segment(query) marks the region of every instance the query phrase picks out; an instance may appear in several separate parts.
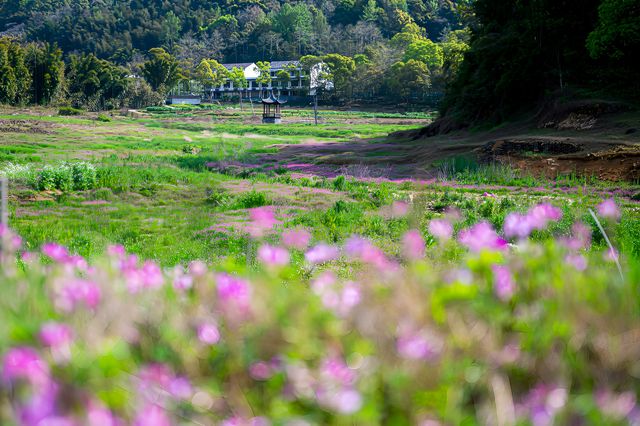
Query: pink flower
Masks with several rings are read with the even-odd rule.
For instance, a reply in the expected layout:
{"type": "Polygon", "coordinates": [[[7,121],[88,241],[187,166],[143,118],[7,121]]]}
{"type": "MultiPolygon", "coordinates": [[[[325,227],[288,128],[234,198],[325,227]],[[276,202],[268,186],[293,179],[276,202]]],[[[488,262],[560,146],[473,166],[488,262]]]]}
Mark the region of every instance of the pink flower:
{"type": "Polygon", "coordinates": [[[267,380],[273,375],[272,367],[268,363],[261,361],[254,363],[249,367],[249,374],[253,379],[262,381],[267,380]]]}
{"type": "Polygon", "coordinates": [[[280,247],[275,247],[267,244],[263,244],[258,250],[258,258],[261,262],[267,266],[277,267],[281,266],[285,266],[289,264],[290,258],[289,252],[285,249],[280,247]]]}
{"type": "Polygon", "coordinates": [[[367,240],[358,236],[352,236],[345,242],[345,251],[348,256],[361,260],[363,262],[374,266],[380,270],[387,270],[393,266],[382,250],[372,244],[367,240]]]}
{"type": "Polygon", "coordinates": [[[134,426],[171,426],[172,423],[168,415],[165,410],[157,405],[153,404],[147,404],[141,410],[136,417],[134,422],[134,426]]]}
{"type": "Polygon", "coordinates": [[[100,301],[101,297],[101,289],[95,282],[81,279],[73,279],[64,285],[57,295],[56,302],[56,306],[61,310],[67,312],[74,310],[79,303],[83,303],[87,308],[92,309],[96,308],[100,301]]]}
{"type": "Polygon", "coordinates": [[[185,377],[175,377],[170,380],[168,388],[169,393],[175,398],[181,400],[185,400],[190,399],[193,393],[193,389],[189,380],[185,377]]]}
{"type": "Polygon", "coordinates": [[[253,236],[258,237],[262,235],[264,231],[272,228],[277,222],[274,215],[273,208],[268,206],[266,207],[261,207],[250,209],[249,213],[250,217],[252,223],[249,231],[253,236]]]}
{"type": "Polygon", "coordinates": [[[303,229],[294,229],[283,232],[282,237],[282,241],[285,246],[290,248],[294,248],[299,250],[303,250],[308,247],[311,237],[310,233],[303,229]]]}
{"type": "Polygon", "coordinates": [[[362,397],[359,392],[353,389],[343,389],[338,391],[334,398],[335,402],[334,405],[337,412],[344,414],[352,414],[358,411],[362,406],[363,402],[362,397]]]}
{"type": "Polygon", "coordinates": [[[547,203],[543,203],[533,207],[528,213],[527,216],[531,225],[535,229],[540,230],[545,229],[550,221],[557,221],[561,219],[562,215],[562,210],[547,203]]]}
{"type": "Polygon", "coordinates": [[[251,299],[251,288],[248,282],[236,277],[222,273],[217,275],[216,279],[217,285],[217,291],[218,297],[222,303],[229,303],[234,304],[240,307],[249,307],[251,299]]]}
{"type": "Polygon", "coordinates": [[[415,230],[410,230],[404,234],[402,242],[403,244],[403,253],[406,258],[413,260],[417,260],[424,257],[425,251],[425,243],[419,231],[415,230]]]}
{"type": "Polygon", "coordinates": [[[342,386],[348,386],[354,384],[356,379],[356,373],[354,369],[349,368],[345,362],[339,357],[335,356],[331,356],[324,359],[321,364],[320,369],[320,374],[324,379],[342,386]]]}
{"type": "Polygon", "coordinates": [[[505,218],[503,227],[504,233],[507,238],[517,237],[520,239],[525,239],[532,233],[533,227],[531,222],[529,216],[516,213],[509,213],[505,218]]]}
{"type": "Polygon", "coordinates": [[[53,322],[48,322],[43,325],[40,330],[39,335],[40,340],[44,346],[50,347],[54,348],[69,344],[72,340],[73,336],[71,328],[65,324],[53,322]]]}
{"type": "Polygon", "coordinates": [[[193,277],[190,275],[185,273],[182,267],[178,266],[174,268],[173,275],[174,275],[173,280],[173,286],[176,290],[183,291],[190,289],[193,285],[193,277]]]}
{"type": "Polygon", "coordinates": [[[360,303],[361,299],[361,293],[360,288],[358,284],[354,282],[347,282],[344,286],[341,293],[340,300],[339,313],[343,315],[347,314],[356,306],[360,303]]]}
{"type": "Polygon", "coordinates": [[[160,267],[154,262],[149,260],[145,261],[141,269],[143,285],[146,288],[157,288],[163,285],[164,281],[162,273],[160,267]]]}
{"type": "Polygon", "coordinates": [[[493,265],[492,269],[494,274],[494,291],[497,297],[502,301],[506,301],[510,300],[515,292],[515,284],[509,268],[505,266],[493,265]]]}
{"type": "Polygon", "coordinates": [[[430,233],[441,241],[447,241],[452,237],[453,233],[453,227],[449,221],[444,219],[434,219],[429,223],[429,227],[428,229],[430,233]]]}
{"type": "Polygon", "coordinates": [[[117,426],[120,424],[117,419],[111,411],[99,404],[91,402],[88,406],[87,413],[87,424],[93,426],[117,426]]]}
{"type": "Polygon", "coordinates": [[[394,201],[392,204],[391,208],[392,212],[392,216],[397,218],[406,216],[408,214],[409,208],[409,204],[405,202],[401,201],[394,201]]]}
{"type": "Polygon", "coordinates": [[[107,253],[108,255],[117,259],[123,259],[126,255],[126,251],[123,245],[109,245],[107,248],[107,253]]]}
{"type": "Polygon", "coordinates": [[[214,322],[208,322],[199,325],[197,331],[199,341],[205,344],[209,345],[213,345],[219,342],[220,338],[220,333],[216,323],[214,322]]]}
{"type": "Polygon", "coordinates": [[[311,281],[311,287],[315,294],[320,295],[331,289],[336,283],[337,279],[334,273],[330,271],[325,271],[316,278],[311,281]]]}
{"type": "Polygon", "coordinates": [[[269,426],[270,422],[266,418],[262,417],[255,417],[247,419],[237,416],[235,416],[224,420],[219,426],[269,426]]]}
{"type": "Polygon", "coordinates": [[[2,379],[6,382],[11,382],[21,379],[29,381],[33,385],[41,387],[49,383],[49,370],[48,366],[36,351],[29,347],[17,347],[8,350],[3,359],[2,370],[2,379]]]}
{"type": "Polygon", "coordinates": [[[615,393],[608,389],[600,389],[595,394],[595,402],[600,410],[609,417],[617,420],[621,420],[628,416],[636,406],[636,397],[634,393],[630,391],[619,393],[615,393]]]}
{"type": "Polygon", "coordinates": [[[396,343],[396,349],[400,357],[410,360],[430,360],[435,358],[440,352],[442,348],[442,342],[434,336],[433,336],[425,330],[420,330],[416,331],[412,327],[402,326],[399,330],[399,334],[396,343]]]}
{"type": "Polygon", "coordinates": [[[64,263],[68,259],[69,253],[65,247],[54,243],[45,243],[42,247],[42,253],[44,254],[53,260],[60,263],[64,263]]]}
{"type": "Polygon", "coordinates": [[[615,201],[611,198],[600,203],[597,207],[598,212],[601,217],[617,220],[621,217],[621,212],[615,201]]]}
{"type": "Polygon", "coordinates": [[[565,262],[570,265],[574,267],[577,271],[582,271],[586,270],[587,266],[587,260],[583,255],[577,254],[570,254],[565,257],[565,262]]]}
{"type": "Polygon", "coordinates": [[[204,276],[207,272],[207,268],[206,264],[202,261],[198,260],[196,260],[189,263],[189,272],[191,276],[196,277],[200,277],[204,276]]]}
{"type": "Polygon", "coordinates": [[[489,223],[485,222],[481,222],[468,229],[464,230],[460,232],[459,241],[466,246],[472,251],[479,252],[485,249],[488,250],[505,250],[507,242],[498,236],[489,223]]]}
{"type": "Polygon", "coordinates": [[[321,243],[312,248],[305,254],[305,258],[309,263],[316,264],[324,263],[333,260],[338,257],[338,250],[336,247],[328,245],[321,243]]]}
{"type": "Polygon", "coordinates": [[[492,193],[486,192],[485,191],[482,195],[483,197],[496,198],[496,195],[492,193]]]}
{"type": "Polygon", "coordinates": [[[577,250],[584,249],[589,247],[591,243],[591,229],[583,223],[577,222],[572,225],[572,237],[565,240],[564,243],[567,247],[573,250],[577,250]]]}

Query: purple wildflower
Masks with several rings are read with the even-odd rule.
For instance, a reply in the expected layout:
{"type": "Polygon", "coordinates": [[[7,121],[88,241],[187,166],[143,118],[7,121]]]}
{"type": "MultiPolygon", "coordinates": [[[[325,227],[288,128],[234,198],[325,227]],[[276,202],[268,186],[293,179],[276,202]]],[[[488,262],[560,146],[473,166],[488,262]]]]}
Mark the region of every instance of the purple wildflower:
{"type": "Polygon", "coordinates": [[[256,380],[262,381],[267,380],[273,375],[273,371],[271,365],[263,361],[259,361],[252,364],[249,368],[249,373],[252,378],[256,380]]]}
{"type": "Polygon", "coordinates": [[[199,325],[197,331],[199,341],[205,344],[209,345],[213,345],[219,342],[220,338],[220,333],[216,323],[214,322],[208,322],[199,325]]]}
{"type": "Polygon", "coordinates": [[[511,273],[508,267],[504,266],[497,265],[493,265],[492,268],[494,275],[494,291],[496,295],[499,299],[503,301],[507,301],[511,299],[515,292],[515,284],[511,273]]]}
{"type": "Polygon", "coordinates": [[[398,336],[396,342],[396,349],[400,357],[410,360],[427,360],[434,359],[440,352],[442,348],[442,341],[429,333],[425,330],[420,330],[416,331],[412,327],[402,326],[399,330],[398,336]]]}
{"type": "Polygon", "coordinates": [[[485,222],[481,222],[468,229],[461,231],[459,238],[460,242],[474,252],[479,252],[485,249],[488,250],[505,250],[507,242],[498,236],[489,223],[485,222]]]}
{"type": "Polygon", "coordinates": [[[311,239],[311,234],[307,231],[303,229],[294,229],[283,232],[282,237],[282,241],[285,246],[290,248],[294,248],[299,250],[303,250],[308,247],[309,243],[311,239]]]}
{"type": "Polygon", "coordinates": [[[73,336],[71,328],[65,324],[53,322],[48,322],[41,327],[39,334],[40,341],[44,346],[56,348],[69,344],[72,340],[73,336]]]}
{"type": "Polygon", "coordinates": [[[409,204],[405,202],[401,201],[395,201],[392,203],[391,210],[392,216],[397,218],[406,216],[408,214],[409,208],[409,204]]]}
{"type": "Polygon", "coordinates": [[[565,262],[570,265],[574,267],[577,271],[582,271],[586,270],[587,266],[587,260],[584,255],[576,254],[570,254],[565,257],[565,262]]]}
{"type": "Polygon", "coordinates": [[[425,252],[425,243],[419,231],[417,230],[410,230],[405,233],[402,240],[403,246],[403,253],[406,259],[415,260],[421,259],[424,256],[425,252]]]}
{"type": "Polygon", "coordinates": [[[431,234],[442,242],[449,240],[453,234],[453,227],[449,221],[445,219],[434,219],[429,223],[429,227],[428,229],[431,234]]]}
{"type": "Polygon", "coordinates": [[[42,247],[42,253],[44,254],[53,260],[59,263],[63,263],[67,260],[69,255],[68,251],[65,247],[55,243],[45,243],[42,247]]]}
{"type": "Polygon", "coordinates": [[[337,258],[339,253],[336,247],[321,243],[315,246],[305,253],[305,259],[310,263],[315,264],[319,264],[323,263],[328,262],[337,258]]]}
{"type": "Polygon", "coordinates": [[[285,266],[289,264],[290,258],[289,252],[284,248],[272,246],[267,244],[263,244],[258,250],[258,258],[264,265],[274,267],[285,266]]]}
{"type": "Polygon", "coordinates": [[[617,220],[621,217],[621,212],[615,201],[611,198],[600,203],[597,207],[598,212],[600,216],[610,219],[617,220]]]}
{"type": "Polygon", "coordinates": [[[171,426],[172,423],[168,415],[164,409],[159,406],[155,404],[146,404],[140,411],[136,417],[134,422],[134,426],[171,426]]]}
{"type": "Polygon", "coordinates": [[[2,366],[2,379],[6,382],[11,382],[22,379],[28,381],[33,385],[41,387],[49,383],[49,369],[47,364],[33,348],[27,347],[17,347],[9,350],[4,356],[2,366]]]}
{"type": "Polygon", "coordinates": [[[196,277],[201,277],[205,275],[207,271],[207,267],[205,263],[204,262],[199,260],[196,260],[189,263],[189,272],[191,276],[196,277]]]}

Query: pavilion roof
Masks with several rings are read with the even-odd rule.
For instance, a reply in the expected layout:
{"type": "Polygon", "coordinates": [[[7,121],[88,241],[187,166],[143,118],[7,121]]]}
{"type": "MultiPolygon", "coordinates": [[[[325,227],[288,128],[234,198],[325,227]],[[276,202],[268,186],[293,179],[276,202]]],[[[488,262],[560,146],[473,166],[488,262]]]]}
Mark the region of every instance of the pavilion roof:
{"type": "Polygon", "coordinates": [[[268,97],[262,99],[262,103],[265,104],[283,104],[287,102],[286,100],[281,100],[279,96],[277,97],[274,95],[273,90],[268,97]]]}

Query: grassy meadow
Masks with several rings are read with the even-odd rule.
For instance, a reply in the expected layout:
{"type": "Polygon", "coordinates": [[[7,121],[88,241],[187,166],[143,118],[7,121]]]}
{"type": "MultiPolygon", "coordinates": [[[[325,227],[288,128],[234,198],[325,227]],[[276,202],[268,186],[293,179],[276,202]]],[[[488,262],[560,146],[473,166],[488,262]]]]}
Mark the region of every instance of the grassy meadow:
{"type": "Polygon", "coordinates": [[[637,184],[600,181],[570,174],[550,181],[497,164],[480,164],[462,156],[433,162],[433,178],[397,178],[384,153],[404,144],[386,135],[426,125],[432,115],[322,111],[322,124],[314,126],[311,111],[289,109],[283,125],[261,125],[246,106],[244,111],[216,107],[200,110],[153,109],[135,117],[98,115],[58,116],[54,110],[3,110],[0,114],[0,173],[9,179],[10,228],[0,227],[0,278],[5,290],[0,302],[0,423],[11,425],[224,425],[556,425],[636,425],[640,419],[637,395],[640,259],[640,220],[637,184]],[[380,155],[362,163],[359,147],[380,155]],[[334,147],[346,147],[346,155],[334,156],[334,147]]]}

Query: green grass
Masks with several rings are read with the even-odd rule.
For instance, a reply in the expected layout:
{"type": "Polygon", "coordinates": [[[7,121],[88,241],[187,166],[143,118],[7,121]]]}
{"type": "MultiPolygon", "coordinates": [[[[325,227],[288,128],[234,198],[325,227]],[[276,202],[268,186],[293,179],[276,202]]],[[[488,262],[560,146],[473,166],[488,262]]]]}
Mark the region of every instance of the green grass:
{"type": "MultiPolygon", "coordinates": [[[[0,118],[42,123],[47,133],[0,133],[0,173],[11,177],[11,225],[25,238],[27,249],[35,249],[46,241],[56,241],[89,258],[101,252],[107,244],[118,243],[142,257],[156,259],[164,265],[184,263],[197,258],[211,261],[220,257],[245,258],[247,239],[242,229],[248,218],[248,209],[266,205],[274,205],[281,227],[305,226],[313,231],[315,240],[342,241],[355,233],[367,236],[394,251],[394,244],[408,228],[417,227],[425,232],[429,219],[441,216],[447,207],[455,207],[464,213],[460,226],[484,219],[499,227],[508,211],[523,210],[543,199],[564,207],[567,220],[608,194],[613,185],[571,175],[555,182],[542,180],[495,165],[482,165],[461,156],[439,164],[446,184],[439,183],[362,181],[343,176],[332,179],[317,177],[295,177],[278,163],[260,163],[262,156],[279,152],[275,145],[299,144],[307,141],[346,142],[356,138],[369,138],[374,143],[388,133],[412,127],[404,124],[351,123],[344,121],[316,126],[305,123],[291,123],[279,126],[251,124],[225,119],[229,110],[216,107],[206,111],[205,120],[149,118],[135,120],[121,117],[102,122],[89,117],[66,117],[42,115],[4,114],[0,118]],[[46,191],[39,191],[37,175],[43,167],[79,160],[92,162],[96,168],[95,188],[87,190],[74,190],[73,185],[46,191]],[[389,207],[393,200],[413,200],[417,212],[406,218],[390,218],[389,207]],[[580,191],[568,193],[556,188],[565,185],[580,186],[580,191]],[[213,173],[207,163],[230,164],[213,173]],[[486,190],[495,194],[495,198],[482,196],[486,190]]],[[[640,222],[635,204],[625,200],[624,217],[617,231],[622,251],[640,257],[640,222]]],[[[321,111],[332,119],[392,117],[387,114],[321,111]]],[[[561,221],[553,230],[568,233],[561,221]]],[[[294,110],[291,115],[304,116],[310,111],[294,110]]],[[[246,111],[232,110],[233,114],[248,115],[246,111]]],[[[421,120],[429,114],[414,114],[421,120]]]]}

